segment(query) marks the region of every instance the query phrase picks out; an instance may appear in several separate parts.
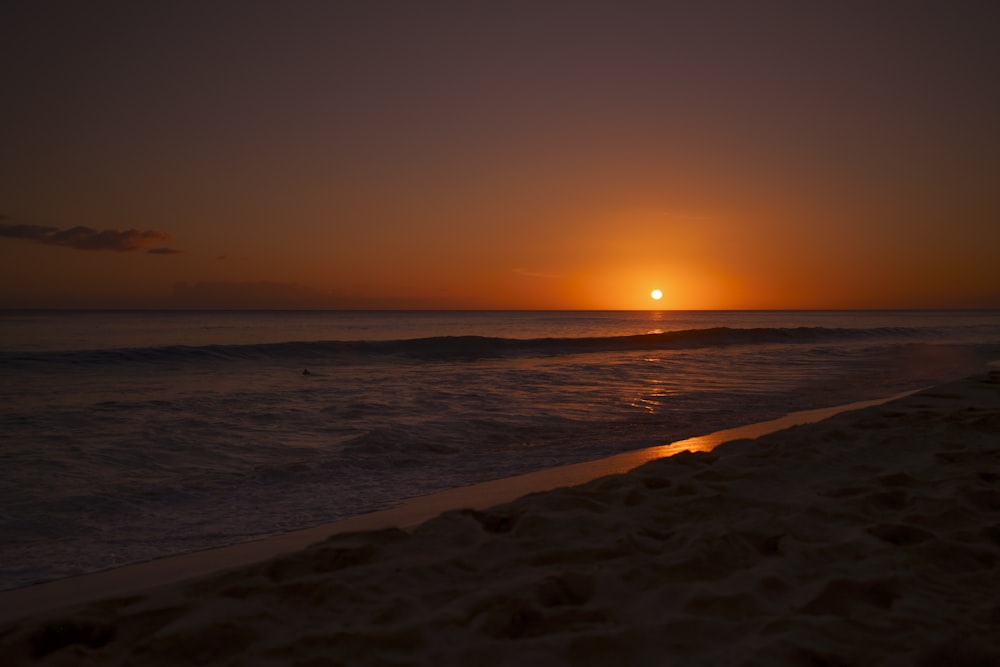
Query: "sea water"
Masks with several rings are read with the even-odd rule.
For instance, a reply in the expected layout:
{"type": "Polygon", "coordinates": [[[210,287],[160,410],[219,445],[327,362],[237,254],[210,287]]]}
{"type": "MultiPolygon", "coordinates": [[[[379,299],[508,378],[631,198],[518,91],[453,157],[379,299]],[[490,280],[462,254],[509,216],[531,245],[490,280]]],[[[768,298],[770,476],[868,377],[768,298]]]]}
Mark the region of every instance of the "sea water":
{"type": "Polygon", "coordinates": [[[536,312],[200,312],[0,311],[0,589],[269,536],[399,504],[408,497],[649,446],[783,415],[787,412],[884,396],[975,373],[1000,355],[1000,312],[536,312]]]}

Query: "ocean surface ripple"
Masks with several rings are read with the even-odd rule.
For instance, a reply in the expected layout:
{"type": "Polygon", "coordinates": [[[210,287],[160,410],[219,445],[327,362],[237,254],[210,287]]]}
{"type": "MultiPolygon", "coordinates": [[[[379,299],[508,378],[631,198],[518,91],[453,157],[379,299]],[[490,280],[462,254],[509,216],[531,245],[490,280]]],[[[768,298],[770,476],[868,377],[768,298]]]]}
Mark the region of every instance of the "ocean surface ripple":
{"type": "Polygon", "coordinates": [[[667,442],[805,409],[885,396],[976,372],[1000,354],[1000,313],[992,312],[511,312],[371,313],[8,311],[0,316],[0,589],[282,533],[394,505],[408,497],[667,442]]]}

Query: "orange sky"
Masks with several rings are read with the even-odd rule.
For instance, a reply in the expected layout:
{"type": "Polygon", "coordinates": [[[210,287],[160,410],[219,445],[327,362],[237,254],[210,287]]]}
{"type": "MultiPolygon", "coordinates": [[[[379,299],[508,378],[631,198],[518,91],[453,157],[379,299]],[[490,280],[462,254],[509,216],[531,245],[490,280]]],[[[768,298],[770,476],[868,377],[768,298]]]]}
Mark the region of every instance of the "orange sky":
{"type": "Polygon", "coordinates": [[[787,308],[1000,307],[1000,129],[1000,57],[993,32],[999,12],[990,3],[765,3],[766,11],[740,2],[676,3],[611,2],[411,3],[218,3],[209,8],[181,3],[35,3],[18,1],[0,29],[6,102],[0,108],[0,307],[419,308],[787,308]],[[648,297],[654,287],[666,293],[659,303],[648,297]]]}

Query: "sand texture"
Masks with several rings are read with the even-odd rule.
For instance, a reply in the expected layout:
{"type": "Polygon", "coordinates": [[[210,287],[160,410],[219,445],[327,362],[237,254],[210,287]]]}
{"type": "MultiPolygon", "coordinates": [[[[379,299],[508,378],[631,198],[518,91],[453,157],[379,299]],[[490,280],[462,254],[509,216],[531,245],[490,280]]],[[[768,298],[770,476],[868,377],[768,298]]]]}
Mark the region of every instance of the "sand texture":
{"type": "Polygon", "coordinates": [[[560,665],[1000,665],[1000,372],[995,372],[760,438],[727,443],[709,453],[685,453],[576,487],[536,494],[485,511],[452,510],[408,532],[396,529],[338,535],[298,553],[183,584],[12,623],[0,629],[0,655],[7,664],[96,665],[560,665]]]}

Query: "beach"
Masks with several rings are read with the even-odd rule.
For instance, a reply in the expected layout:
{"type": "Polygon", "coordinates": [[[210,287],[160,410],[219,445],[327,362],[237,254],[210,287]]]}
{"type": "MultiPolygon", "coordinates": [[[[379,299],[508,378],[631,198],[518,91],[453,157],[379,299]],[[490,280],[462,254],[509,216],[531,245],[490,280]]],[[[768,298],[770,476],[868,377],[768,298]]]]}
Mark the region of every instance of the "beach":
{"type": "Polygon", "coordinates": [[[1000,356],[1000,312],[929,311],[661,312],[631,311],[400,312],[0,311],[0,455],[4,463],[0,497],[0,592],[280,536],[396,507],[410,499],[637,451],[808,410],[884,398],[968,376],[1000,356]]]}
{"type": "Polygon", "coordinates": [[[576,486],[537,493],[487,509],[453,509],[411,529],[395,527],[338,534],[298,552],[190,580],[127,595],[8,622],[0,631],[0,650],[9,664],[94,665],[475,664],[568,665],[869,664],[873,665],[1000,664],[1000,371],[991,372],[755,439],[730,441],[709,452],[682,453],[576,486]]]}
{"type": "Polygon", "coordinates": [[[659,665],[1000,665],[1000,168],[999,3],[391,2],[199,3],[8,3],[0,28],[9,103],[0,106],[5,171],[0,186],[0,666],[659,665]]]}

